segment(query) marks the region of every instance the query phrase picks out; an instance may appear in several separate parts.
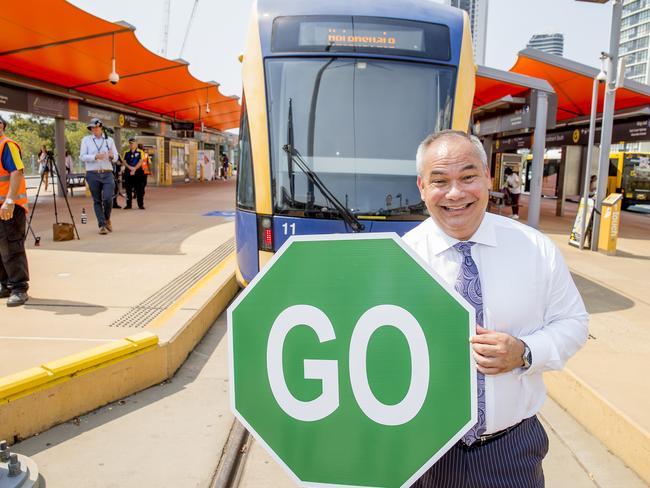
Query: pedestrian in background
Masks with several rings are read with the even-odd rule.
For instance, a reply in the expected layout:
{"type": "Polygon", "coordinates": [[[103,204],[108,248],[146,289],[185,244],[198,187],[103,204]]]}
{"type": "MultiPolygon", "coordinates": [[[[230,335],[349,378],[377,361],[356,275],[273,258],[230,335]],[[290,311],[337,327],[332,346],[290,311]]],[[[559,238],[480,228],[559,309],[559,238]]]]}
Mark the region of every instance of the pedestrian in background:
{"type": "Polygon", "coordinates": [[[459,131],[444,131],[426,137],[417,150],[417,184],[430,217],[404,236],[404,241],[465,299],[475,312],[476,332],[470,339],[472,354],[477,366],[477,423],[454,445],[414,484],[413,488],[544,488],[542,462],[548,450],[548,438],[536,415],[545,400],[546,394],[542,375],[544,371],[561,369],[569,358],[586,343],[588,317],[583,302],[559,251],[549,238],[532,228],[506,218],[486,212],[491,182],[486,154],[478,138],[459,131]]]}
{"type": "Polygon", "coordinates": [[[0,265],[0,298],[8,298],[6,305],[12,307],[23,305],[28,299],[28,290],[29,274],[24,242],[26,230],[26,215],[28,211],[28,203],[20,145],[3,134],[8,124],[0,115],[0,265]]]}
{"type": "Polygon", "coordinates": [[[48,153],[47,146],[43,144],[39,152],[37,160],[39,164],[39,174],[44,182],[45,188],[46,192],[48,188],[49,175],[50,171],[50,163],[48,153]]]}
{"type": "Polygon", "coordinates": [[[506,187],[508,191],[510,198],[510,202],[512,210],[512,214],[511,218],[518,220],[519,218],[519,202],[521,191],[521,182],[518,173],[514,171],[509,167],[505,167],[504,173],[506,176],[506,187]]]}
{"type": "Polygon", "coordinates": [[[229,160],[226,154],[222,152],[220,156],[220,160],[222,167],[223,180],[227,180],[228,178],[229,162],[229,160]]]}
{"type": "Polygon", "coordinates": [[[93,207],[97,220],[100,234],[104,235],[113,231],[111,220],[112,200],[115,187],[112,162],[118,155],[113,139],[104,133],[102,120],[93,117],[87,127],[91,134],[84,137],[81,142],[80,151],[80,159],[85,163],[86,171],[86,178],[93,200],[93,207]]]}
{"type": "Polygon", "coordinates": [[[73,159],[69,151],[69,150],[66,149],[65,154],[65,160],[66,174],[70,174],[72,170],[73,164],[73,159]]]}

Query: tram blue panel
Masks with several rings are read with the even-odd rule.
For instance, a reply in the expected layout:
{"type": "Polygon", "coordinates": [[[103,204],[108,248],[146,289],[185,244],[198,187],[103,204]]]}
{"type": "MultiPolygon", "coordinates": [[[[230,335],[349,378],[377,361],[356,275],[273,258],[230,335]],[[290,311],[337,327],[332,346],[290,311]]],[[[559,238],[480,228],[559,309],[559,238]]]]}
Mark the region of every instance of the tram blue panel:
{"type": "MultiPolygon", "coordinates": [[[[322,234],[351,233],[349,226],[342,220],[337,220],[316,219],[275,216],[273,228],[274,240],[274,247],[277,251],[291,235],[309,235],[322,234]]],[[[419,221],[387,221],[361,220],[365,228],[363,232],[395,232],[401,236],[419,224],[419,221]]]]}
{"type": "Polygon", "coordinates": [[[236,212],[235,226],[237,263],[240,271],[244,279],[249,283],[259,271],[257,235],[257,219],[255,213],[243,211],[238,209],[236,212]]]}

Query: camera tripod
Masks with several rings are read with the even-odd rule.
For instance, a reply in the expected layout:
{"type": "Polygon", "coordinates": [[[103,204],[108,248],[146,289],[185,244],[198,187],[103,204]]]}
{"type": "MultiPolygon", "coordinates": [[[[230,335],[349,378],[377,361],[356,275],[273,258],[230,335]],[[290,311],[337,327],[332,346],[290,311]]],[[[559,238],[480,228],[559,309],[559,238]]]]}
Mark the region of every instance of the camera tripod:
{"type": "MultiPolygon", "coordinates": [[[[54,157],[48,154],[46,162],[52,175],[56,174],[56,181],[52,180],[52,189],[56,224],[59,224],[56,194],[57,182],[58,180],[59,188],[63,188],[63,195],[72,223],[77,239],[80,240],[80,238],[69,203],[67,196],[67,185],[63,185],[60,175],[60,173],[56,167],[54,157]]],[[[30,230],[35,240],[35,246],[40,246],[40,236],[36,235],[31,225],[33,217],[34,217],[44,178],[44,174],[41,174],[39,185],[30,216],[25,238],[30,230]]]]}

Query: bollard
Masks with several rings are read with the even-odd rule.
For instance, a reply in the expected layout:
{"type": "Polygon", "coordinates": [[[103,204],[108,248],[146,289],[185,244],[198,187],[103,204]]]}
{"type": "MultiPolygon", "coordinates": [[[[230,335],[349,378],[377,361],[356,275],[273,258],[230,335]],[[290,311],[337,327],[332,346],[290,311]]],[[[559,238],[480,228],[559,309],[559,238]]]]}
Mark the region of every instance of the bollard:
{"type": "Polygon", "coordinates": [[[10,455],[8,466],[9,472],[8,477],[16,477],[22,473],[20,461],[18,459],[18,455],[14,453],[10,455]]]}

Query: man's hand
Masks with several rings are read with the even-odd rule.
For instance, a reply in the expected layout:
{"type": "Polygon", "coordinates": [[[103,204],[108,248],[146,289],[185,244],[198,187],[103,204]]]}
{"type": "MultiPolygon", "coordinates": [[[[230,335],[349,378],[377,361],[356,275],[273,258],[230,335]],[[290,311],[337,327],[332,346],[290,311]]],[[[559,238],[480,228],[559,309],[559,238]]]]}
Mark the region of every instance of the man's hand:
{"type": "Polygon", "coordinates": [[[0,219],[3,220],[10,220],[13,216],[15,205],[16,204],[9,204],[5,201],[0,208],[0,219]]]}
{"type": "Polygon", "coordinates": [[[477,363],[477,370],[484,374],[497,374],[504,373],[523,366],[524,343],[520,340],[508,334],[489,330],[477,325],[477,334],[470,338],[474,357],[477,363]]]}

